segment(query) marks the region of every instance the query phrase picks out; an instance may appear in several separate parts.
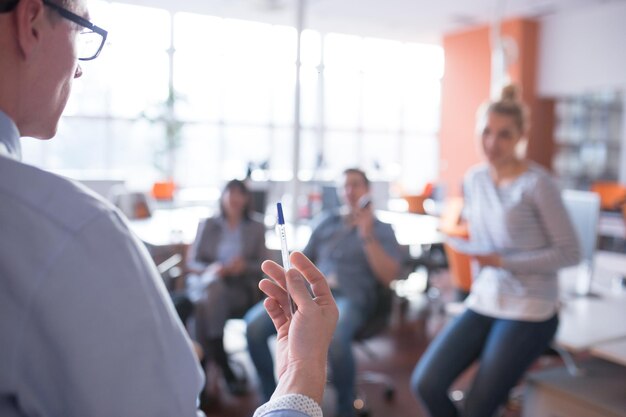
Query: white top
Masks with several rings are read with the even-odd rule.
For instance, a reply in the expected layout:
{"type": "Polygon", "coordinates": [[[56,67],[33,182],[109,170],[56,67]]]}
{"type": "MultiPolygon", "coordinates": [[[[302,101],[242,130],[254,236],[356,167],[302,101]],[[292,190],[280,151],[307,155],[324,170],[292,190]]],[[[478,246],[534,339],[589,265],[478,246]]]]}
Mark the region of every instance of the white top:
{"type": "Polygon", "coordinates": [[[466,212],[470,230],[470,244],[475,252],[489,253],[494,252],[500,254],[503,260],[503,268],[486,267],[479,270],[476,262],[473,266],[475,279],[470,294],[466,302],[467,306],[478,313],[497,318],[536,321],[546,320],[556,313],[558,304],[558,286],[557,273],[560,268],[579,263],[580,251],[577,236],[562,201],[560,191],[546,170],[531,162],[529,168],[511,183],[497,188],[490,175],[487,166],[476,167],[468,172],[464,184],[466,212]]]}

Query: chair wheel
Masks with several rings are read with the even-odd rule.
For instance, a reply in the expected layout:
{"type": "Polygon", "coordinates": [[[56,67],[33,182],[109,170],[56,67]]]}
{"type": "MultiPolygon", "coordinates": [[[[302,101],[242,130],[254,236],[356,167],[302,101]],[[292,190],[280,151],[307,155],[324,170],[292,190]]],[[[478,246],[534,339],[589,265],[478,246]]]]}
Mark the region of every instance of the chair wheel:
{"type": "Polygon", "coordinates": [[[391,387],[387,387],[389,388],[386,388],[384,393],[384,397],[387,402],[392,402],[395,397],[395,389],[391,387]]]}

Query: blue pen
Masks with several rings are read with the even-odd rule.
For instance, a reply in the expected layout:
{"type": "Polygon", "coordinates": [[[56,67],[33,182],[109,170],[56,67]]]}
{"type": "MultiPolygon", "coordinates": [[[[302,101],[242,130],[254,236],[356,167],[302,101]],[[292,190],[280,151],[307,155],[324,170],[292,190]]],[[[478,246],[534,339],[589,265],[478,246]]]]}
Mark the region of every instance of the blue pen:
{"type": "MultiPolygon", "coordinates": [[[[291,267],[290,264],[288,247],[287,245],[284,216],[282,208],[282,204],[278,201],[277,206],[278,221],[277,226],[278,232],[281,244],[281,253],[282,257],[283,267],[286,273],[291,267]]],[[[288,299],[290,307],[290,311],[292,315],[296,313],[297,307],[290,294],[288,287],[287,289],[288,299]]]]}

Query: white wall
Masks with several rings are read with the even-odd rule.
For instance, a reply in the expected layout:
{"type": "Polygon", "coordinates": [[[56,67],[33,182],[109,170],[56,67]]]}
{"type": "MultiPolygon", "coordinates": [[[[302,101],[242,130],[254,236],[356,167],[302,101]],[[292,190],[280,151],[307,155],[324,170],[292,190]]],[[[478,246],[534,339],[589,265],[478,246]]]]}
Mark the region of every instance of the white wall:
{"type": "MultiPolygon", "coordinates": [[[[548,97],[556,97],[582,93],[605,91],[621,91],[625,100],[624,107],[626,110],[626,2],[613,2],[606,4],[599,3],[594,7],[579,8],[573,11],[543,18],[541,22],[538,71],[538,95],[548,97]]],[[[626,119],[623,124],[620,176],[620,182],[626,183],[626,119]]]]}
{"type": "Polygon", "coordinates": [[[556,96],[595,91],[602,89],[617,89],[626,91],[626,2],[614,2],[606,4],[599,3],[594,7],[578,8],[571,12],[547,17],[541,20],[538,79],[538,94],[544,96],[556,96]]]}

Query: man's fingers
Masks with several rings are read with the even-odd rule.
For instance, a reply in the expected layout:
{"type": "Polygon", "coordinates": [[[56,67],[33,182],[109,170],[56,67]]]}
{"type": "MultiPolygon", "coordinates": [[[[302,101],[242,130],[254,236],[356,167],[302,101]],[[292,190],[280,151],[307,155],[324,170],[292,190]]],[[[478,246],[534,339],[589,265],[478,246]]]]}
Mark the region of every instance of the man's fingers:
{"type": "Polygon", "coordinates": [[[264,273],[273,279],[278,285],[284,289],[286,289],[285,272],[283,268],[279,265],[273,261],[267,260],[262,263],[261,267],[264,273]]]}
{"type": "Polygon", "coordinates": [[[289,293],[299,309],[305,308],[310,303],[315,303],[312,298],[306,286],[305,279],[299,271],[295,269],[292,269],[287,272],[287,281],[288,289],[289,293]]]}
{"type": "Polygon", "coordinates": [[[277,331],[279,333],[281,328],[286,322],[287,324],[288,319],[283,309],[275,299],[270,298],[266,298],[264,302],[264,306],[274,325],[277,331]]]}
{"type": "Polygon", "coordinates": [[[276,283],[268,279],[262,279],[259,284],[259,288],[269,297],[273,299],[287,310],[289,308],[288,299],[286,291],[276,283]]]}
{"type": "MultiPolygon", "coordinates": [[[[330,289],[324,276],[310,260],[303,254],[299,252],[292,252],[290,259],[293,266],[302,273],[302,274],[310,284],[315,297],[326,297],[328,296],[332,297],[330,289]]],[[[307,291],[307,296],[310,298],[307,291]]]]}

